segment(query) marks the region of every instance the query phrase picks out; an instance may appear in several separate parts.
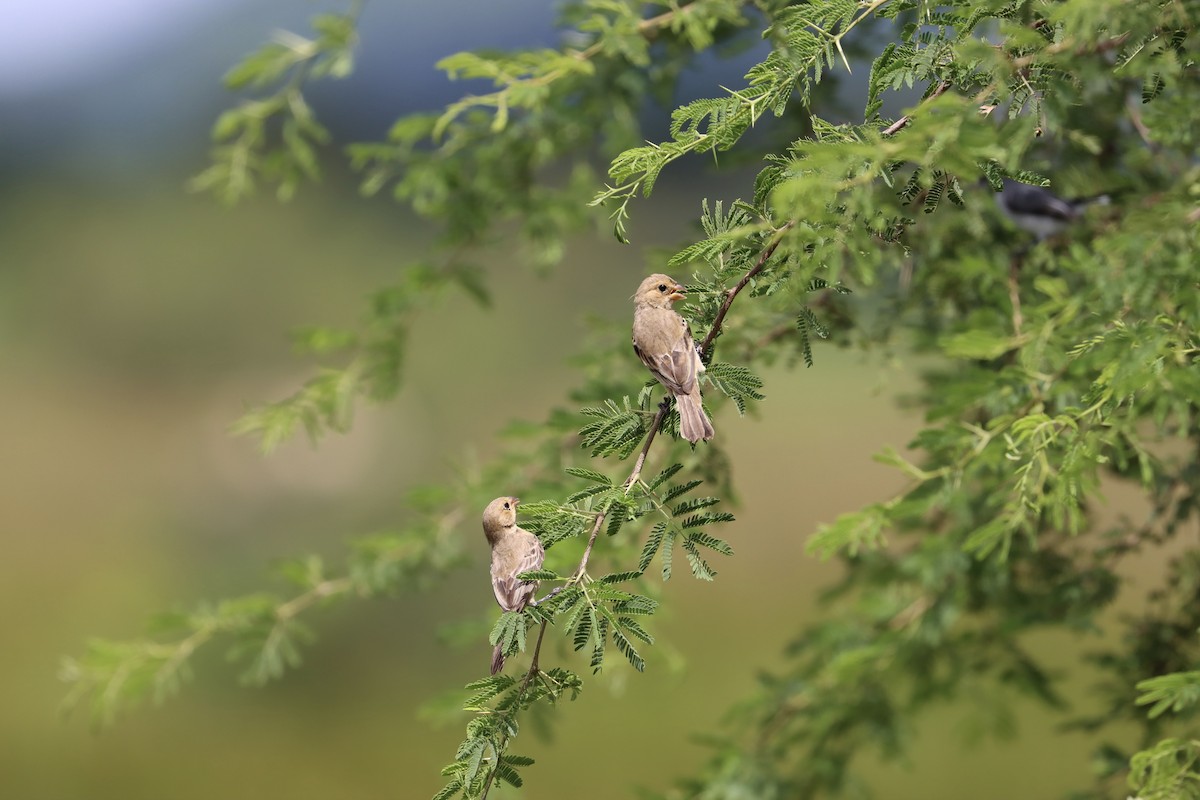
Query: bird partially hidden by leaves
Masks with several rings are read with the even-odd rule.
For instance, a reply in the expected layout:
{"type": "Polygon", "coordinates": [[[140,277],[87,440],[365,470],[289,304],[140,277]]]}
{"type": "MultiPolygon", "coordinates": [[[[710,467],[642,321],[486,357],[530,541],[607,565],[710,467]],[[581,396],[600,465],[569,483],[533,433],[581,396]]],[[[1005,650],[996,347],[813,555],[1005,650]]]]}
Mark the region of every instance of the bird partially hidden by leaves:
{"type": "Polygon", "coordinates": [[[996,194],[997,204],[1007,217],[1019,228],[1034,235],[1040,242],[1060,233],[1081,216],[1084,210],[1090,205],[1105,205],[1111,202],[1110,196],[1106,194],[1070,199],[1061,198],[1046,188],[1016,181],[1004,177],[1001,191],[996,194]]]}
{"type": "Polygon", "coordinates": [[[703,410],[698,378],[705,369],[687,321],[672,308],[673,303],[684,298],[684,287],[665,274],[653,274],[642,282],[633,298],[635,307],[632,337],[635,352],[657,380],[674,396],[679,410],[681,435],[693,444],[702,439],[707,440],[714,436],[714,428],[703,410]]]}
{"type": "MultiPolygon", "coordinates": [[[[542,568],[545,556],[543,545],[537,536],[519,527],[515,521],[520,498],[506,496],[496,498],[485,508],[482,519],[483,530],[491,549],[491,581],[496,600],[504,612],[519,612],[532,602],[538,585],[537,581],[524,581],[517,579],[520,574],[542,568]]],[[[491,664],[491,674],[495,675],[502,670],[505,660],[501,643],[497,643],[494,649],[491,664]]]]}

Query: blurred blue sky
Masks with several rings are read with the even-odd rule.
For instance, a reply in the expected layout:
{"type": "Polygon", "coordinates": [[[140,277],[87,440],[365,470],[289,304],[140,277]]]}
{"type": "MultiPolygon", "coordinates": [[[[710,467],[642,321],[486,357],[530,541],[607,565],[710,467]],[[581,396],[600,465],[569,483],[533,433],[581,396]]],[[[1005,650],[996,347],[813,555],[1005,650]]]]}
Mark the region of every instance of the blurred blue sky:
{"type": "Polygon", "coordinates": [[[117,68],[131,57],[181,38],[188,29],[227,14],[236,6],[249,4],[235,0],[104,0],[98,3],[81,2],[27,3],[9,9],[6,26],[0,29],[0,94],[7,98],[27,96],[90,83],[99,75],[117,68]]]}
{"type": "MultiPolygon", "coordinates": [[[[34,169],[57,165],[72,171],[100,169],[115,173],[152,167],[156,158],[203,153],[212,119],[234,99],[222,86],[221,75],[280,28],[306,34],[312,14],[344,10],[347,4],[267,0],[105,0],[99,3],[71,2],[23,5],[0,31],[0,110],[5,145],[0,152],[5,168],[34,169]]],[[[313,102],[338,135],[380,138],[398,114],[445,103],[450,82],[433,67],[438,58],[467,47],[508,47],[552,42],[555,35],[545,10],[551,0],[514,0],[497,7],[468,0],[421,1],[400,3],[367,3],[361,15],[359,65],[350,80],[312,87],[313,102]]]]}
{"type": "MultiPolygon", "coordinates": [[[[276,0],[103,0],[99,2],[23,3],[0,31],[0,116],[4,146],[0,147],[0,170],[29,172],[60,171],[88,174],[100,170],[104,179],[156,169],[163,159],[187,158],[193,170],[203,165],[209,129],[218,112],[235,101],[220,80],[229,67],[281,29],[307,34],[312,14],[343,11],[349,3],[276,0]]],[[[408,0],[399,3],[367,2],[361,13],[356,71],[348,80],[319,82],[310,87],[310,100],[338,140],[382,138],[396,117],[414,110],[437,108],[474,87],[453,83],[434,67],[439,59],[464,49],[557,46],[561,32],[554,27],[556,0],[508,0],[498,5],[469,0],[408,0]]],[[[733,85],[753,62],[759,49],[753,46],[731,57],[706,57],[681,82],[681,95],[716,82],[733,85]]]]}

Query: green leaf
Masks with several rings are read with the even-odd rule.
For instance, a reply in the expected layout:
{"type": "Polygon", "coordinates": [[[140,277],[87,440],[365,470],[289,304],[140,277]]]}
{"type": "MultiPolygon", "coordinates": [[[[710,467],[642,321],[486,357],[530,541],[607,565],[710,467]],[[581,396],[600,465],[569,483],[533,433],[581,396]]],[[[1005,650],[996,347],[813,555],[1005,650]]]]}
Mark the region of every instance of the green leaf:
{"type": "Polygon", "coordinates": [[[1160,716],[1168,710],[1177,713],[1200,702],[1200,671],[1193,671],[1168,674],[1140,681],[1136,686],[1140,694],[1136,700],[1137,705],[1152,705],[1147,714],[1152,719],[1160,716]]]}
{"type": "Polygon", "coordinates": [[[834,523],[820,526],[815,534],[810,538],[805,547],[806,552],[826,559],[843,551],[852,556],[864,551],[876,550],[886,545],[886,540],[883,533],[891,525],[884,505],[872,504],[862,510],[841,515],[834,523]]]}
{"type": "Polygon", "coordinates": [[[597,583],[604,584],[614,584],[634,580],[642,576],[642,571],[625,571],[627,572],[612,573],[597,579],[597,583]]]}
{"type": "Polygon", "coordinates": [[[523,582],[550,581],[562,580],[564,579],[552,570],[544,569],[539,569],[520,573],[517,578],[523,582]]]}
{"type": "Polygon", "coordinates": [[[682,469],[683,465],[679,463],[674,463],[664,469],[653,479],[647,483],[648,490],[652,492],[682,469]]]}
{"type": "Polygon", "coordinates": [[[617,628],[612,629],[612,638],[619,652],[623,654],[636,671],[641,672],[645,671],[645,660],[638,652],[626,636],[617,628]]]}
{"type": "Polygon", "coordinates": [[[941,341],[941,347],[944,353],[951,358],[980,359],[988,360],[997,358],[1015,348],[1018,344],[1012,337],[1000,336],[981,330],[971,330],[944,337],[941,341]]]}
{"type": "Polygon", "coordinates": [[[705,375],[717,388],[732,399],[740,414],[744,414],[747,406],[749,400],[762,400],[766,398],[758,390],[762,388],[762,380],[744,367],[720,362],[714,362],[708,365],[705,375]]]}
{"type": "Polygon", "coordinates": [[[649,535],[640,555],[638,563],[638,572],[643,573],[658,552],[663,543],[666,530],[666,523],[659,523],[655,525],[649,535]]]}
{"type": "Polygon", "coordinates": [[[564,470],[567,474],[586,480],[598,482],[608,486],[612,486],[612,481],[608,477],[601,473],[587,468],[579,467],[569,467],[564,470]]]}
{"type": "Polygon", "coordinates": [[[1142,800],[1195,800],[1200,794],[1200,770],[1196,769],[1200,761],[1200,740],[1190,739],[1168,738],[1160,741],[1152,747],[1137,753],[1131,758],[1128,785],[1142,800]]]}

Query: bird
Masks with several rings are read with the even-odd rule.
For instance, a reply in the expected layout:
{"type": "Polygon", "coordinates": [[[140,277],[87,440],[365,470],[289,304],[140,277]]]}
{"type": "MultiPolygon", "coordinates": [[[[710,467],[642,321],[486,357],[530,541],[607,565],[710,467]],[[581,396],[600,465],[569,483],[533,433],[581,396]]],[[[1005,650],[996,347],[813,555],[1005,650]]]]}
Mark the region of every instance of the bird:
{"type": "Polygon", "coordinates": [[[1004,178],[1001,191],[996,194],[997,205],[1015,225],[1042,241],[1060,233],[1079,217],[1087,206],[1094,204],[1108,204],[1111,198],[1106,194],[1068,200],[1061,198],[1048,189],[1004,178]]]}
{"type": "Polygon", "coordinates": [[[673,303],[684,298],[684,287],[665,274],[654,274],[643,280],[633,298],[635,309],[632,330],[632,341],[635,352],[652,374],[675,398],[680,415],[680,434],[691,443],[712,438],[715,430],[703,409],[698,377],[705,369],[687,321],[672,308],[673,303]]]}
{"type": "MultiPolygon", "coordinates": [[[[537,536],[516,525],[517,507],[521,501],[517,497],[503,496],[492,500],[483,512],[482,523],[485,536],[491,548],[491,562],[490,569],[492,586],[496,600],[504,612],[519,612],[532,603],[538,585],[537,581],[522,581],[517,578],[520,574],[539,569],[543,564],[545,556],[544,548],[537,536]]],[[[490,674],[494,675],[502,670],[505,660],[501,643],[497,643],[493,651],[490,674]]]]}

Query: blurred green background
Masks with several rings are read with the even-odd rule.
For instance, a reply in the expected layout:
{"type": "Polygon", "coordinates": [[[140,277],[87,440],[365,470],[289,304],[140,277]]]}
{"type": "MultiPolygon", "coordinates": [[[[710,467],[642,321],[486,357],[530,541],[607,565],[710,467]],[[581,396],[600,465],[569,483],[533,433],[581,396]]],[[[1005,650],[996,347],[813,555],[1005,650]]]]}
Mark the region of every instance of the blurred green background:
{"type": "MultiPolygon", "coordinates": [[[[424,702],[480,676],[490,648],[452,649],[436,636],[440,625],[494,615],[481,531],[475,518],[460,524],[475,561],[431,593],[343,605],[313,616],[321,637],[300,669],[262,690],[241,688],[219,651],[200,658],[197,681],[161,709],[142,707],[110,729],[94,733],[82,708],[66,722],[56,711],[65,689],[54,676],[61,656],[79,653],[88,637],[133,638],[152,613],[262,589],[273,562],[311,550],[336,558],[348,538],[392,526],[406,488],[445,477],[497,452],[493,434],[515,417],[538,421],[574,381],[567,359],[580,348],[588,315],[625,319],[630,291],[651,266],[642,248],[673,245],[691,236],[697,193],[730,198],[750,185],[746,176],[675,175],[638,207],[632,248],[601,236],[576,239],[561,270],[541,278],[498,246],[488,265],[495,303],[486,311],[457,296],[421,317],[412,334],[405,387],[394,403],[361,409],[350,435],[325,439],[316,450],[300,440],[265,458],[227,429],[247,405],[287,395],[310,374],[311,364],[292,354],[285,332],[306,323],[354,324],[370,292],[430,247],[428,230],[392,203],[359,199],[350,180],[335,175],[286,206],[265,198],[229,210],[184,191],[185,179],[204,165],[207,126],[223,103],[219,75],[274,26],[300,26],[311,7],[229,1],[186,12],[131,2],[111,14],[155,23],[105,29],[115,53],[65,66],[26,61],[28,83],[0,84],[0,111],[8,133],[0,166],[0,350],[3,366],[0,627],[6,635],[0,665],[0,798],[377,798],[430,796],[461,737],[461,721],[443,725],[418,712],[424,702]],[[519,389],[483,407],[470,394],[501,372],[519,377],[519,389]]],[[[754,689],[756,672],[779,663],[790,634],[821,613],[816,596],[838,577],[838,567],[803,555],[804,542],[817,524],[898,489],[901,476],[869,459],[886,444],[902,449],[920,421],[894,399],[916,385],[911,360],[897,352],[870,357],[824,348],[814,370],[769,372],[761,416],[740,420],[726,407],[715,422],[733,459],[742,503],[727,536],[737,552],[712,585],[680,576],[668,585],[646,676],[615,670],[563,711],[553,742],[528,737],[517,750],[539,760],[527,774],[526,798],[630,796],[638,785],[663,790],[706,758],[694,736],[722,729],[727,710],[754,689]]],[[[880,766],[864,753],[862,778],[884,797],[975,798],[1054,796],[1086,780],[1088,741],[1055,731],[1059,719],[1020,703],[1020,735],[993,747],[970,747],[971,708],[923,717],[910,763],[880,766]]],[[[325,115],[342,139],[380,137],[394,115],[446,101],[451,89],[431,71],[437,57],[469,46],[535,44],[551,30],[544,2],[525,2],[543,28],[513,27],[520,10],[481,10],[469,25],[450,25],[410,4],[368,10],[363,19],[363,70],[337,93],[323,87],[325,115]]],[[[1044,643],[1068,667],[1093,642],[1049,634],[1044,643]]],[[[67,51],[66,22],[29,13],[23,35],[53,34],[67,51]]],[[[1118,494],[1107,514],[1133,507],[1118,494]]],[[[1075,700],[1086,703],[1085,683],[1073,687],[1075,700]]]]}

